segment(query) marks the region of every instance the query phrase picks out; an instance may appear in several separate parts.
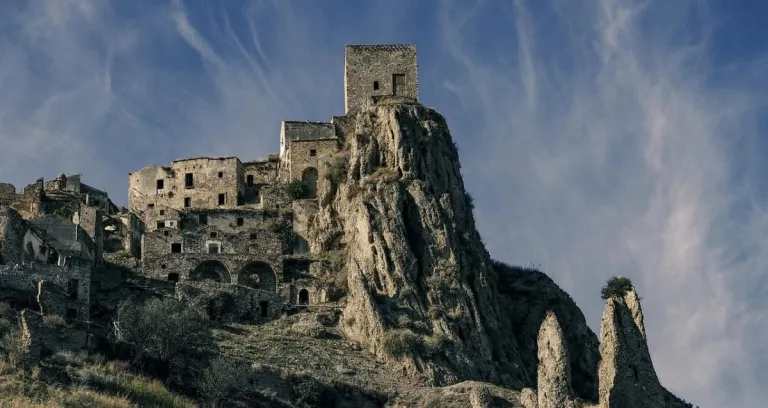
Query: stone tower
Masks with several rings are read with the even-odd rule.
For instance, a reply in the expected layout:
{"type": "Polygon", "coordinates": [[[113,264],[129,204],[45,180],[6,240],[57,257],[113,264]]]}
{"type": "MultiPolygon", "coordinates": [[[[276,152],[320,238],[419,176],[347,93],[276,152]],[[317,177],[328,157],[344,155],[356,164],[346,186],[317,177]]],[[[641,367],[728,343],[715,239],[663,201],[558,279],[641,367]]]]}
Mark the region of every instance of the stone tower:
{"type": "Polygon", "coordinates": [[[418,100],[418,85],[416,47],[412,45],[347,45],[345,49],[345,114],[350,110],[366,105],[370,97],[393,95],[411,98],[418,100]]]}

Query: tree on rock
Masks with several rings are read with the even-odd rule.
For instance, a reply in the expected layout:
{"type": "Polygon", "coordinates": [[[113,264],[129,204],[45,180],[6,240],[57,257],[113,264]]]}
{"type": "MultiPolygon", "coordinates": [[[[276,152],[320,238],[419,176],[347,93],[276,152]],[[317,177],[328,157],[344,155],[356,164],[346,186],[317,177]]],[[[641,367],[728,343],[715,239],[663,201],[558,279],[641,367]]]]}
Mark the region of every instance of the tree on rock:
{"type": "Polygon", "coordinates": [[[620,276],[613,276],[601,290],[601,295],[602,299],[607,299],[613,297],[621,298],[628,292],[634,288],[629,278],[624,277],[620,276]]]}

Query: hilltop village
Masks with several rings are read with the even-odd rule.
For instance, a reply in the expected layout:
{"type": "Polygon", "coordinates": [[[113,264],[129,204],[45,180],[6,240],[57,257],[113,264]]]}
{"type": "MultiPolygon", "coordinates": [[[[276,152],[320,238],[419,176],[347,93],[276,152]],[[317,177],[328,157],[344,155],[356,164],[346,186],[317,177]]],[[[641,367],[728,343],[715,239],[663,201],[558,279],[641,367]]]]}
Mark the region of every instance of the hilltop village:
{"type": "MultiPolygon", "coordinates": [[[[280,128],[279,153],[258,161],[244,161],[236,157],[201,157],[176,160],[166,166],[152,165],[128,174],[128,208],[118,208],[105,192],[81,182],[81,175],[58,175],[53,181],[40,179],[17,192],[12,184],[0,183],[0,298],[18,303],[51,302],[51,306],[41,306],[43,313],[58,313],[70,319],[89,321],[90,293],[98,288],[102,279],[115,280],[103,275],[105,261],[129,266],[144,276],[175,282],[213,282],[238,285],[252,289],[246,295],[250,309],[241,312],[262,318],[277,315],[285,304],[306,305],[330,302],[328,288],[317,278],[320,268],[331,266],[317,260],[306,240],[307,222],[317,208],[317,187],[327,175],[330,156],[341,147],[340,139],[345,132],[346,116],[334,116],[330,122],[283,121],[280,128]]],[[[347,112],[384,99],[418,100],[416,49],[409,45],[363,45],[346,47],[345,65],[345,108],[347,112]]]]}

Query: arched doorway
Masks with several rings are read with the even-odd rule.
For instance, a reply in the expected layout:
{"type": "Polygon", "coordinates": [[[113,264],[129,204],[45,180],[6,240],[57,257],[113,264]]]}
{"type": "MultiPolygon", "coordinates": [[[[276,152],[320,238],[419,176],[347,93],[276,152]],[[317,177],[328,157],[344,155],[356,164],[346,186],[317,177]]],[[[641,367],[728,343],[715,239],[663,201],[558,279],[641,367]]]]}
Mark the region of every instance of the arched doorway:
{"type": "Polygon", "coordinates": [[[238,284],[241,285],[263,290],[274,292],[276,291],[276,276],[272,268],[264,262],[253,261],[246,264],[241,270],[238,276],[238,284]]]}
{"type": "Polygon", "coordinates": [[[195,281],[211,280],[217,282],[231,283],[230,275],[228,270],[221,262],[214,260],[208,260],[202,262],[194,269],[190,275],[190,280],[195,281]]]}
{"type": "Polygon", "coordinates": [[[316,198],[317,194],[317,190],[318,170],[313,167],[309,167],[303,170],[302,177],[302,183],[307,187],[308,191],[308,198],[316,198]]]}
{"type": "Polygon", "coordinates": [[[301,289],[299,292],[298,299],[299,305],[308,305],[309,303],[309,291],[306,289],[301,289]]]}

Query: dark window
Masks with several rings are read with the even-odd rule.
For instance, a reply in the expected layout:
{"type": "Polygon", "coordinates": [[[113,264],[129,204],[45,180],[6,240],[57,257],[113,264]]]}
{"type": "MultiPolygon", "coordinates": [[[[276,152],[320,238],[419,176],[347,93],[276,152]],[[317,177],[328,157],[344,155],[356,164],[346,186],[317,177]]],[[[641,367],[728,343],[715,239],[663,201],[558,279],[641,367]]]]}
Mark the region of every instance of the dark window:
{"type": "Polygon", "coordinates": [[[220,205],[224,205],[225,203],[225,194],[219,194],[218,197],[218,204],[220,205]]]}
{"type": "Polygon", "coordinates": [[[182,247],[181,243],[172,243],[171,246],[171,252],[174,253],[181,253],[182,251],[182,247]]]}
{"type": "Polygon", "coordinates": [[[207,225],[207,214],[200,214],[199,217],[199,224],[202,225],[207,225]]]}
{"type": "Polygon", "coordinates": [[[169,198],[173,198],[174,197],[174,193],[173,192],[169,192],[168,195],[169,198]]]}
{"type": "Polygon", "coordinates": [[[310,150],[310,155],[311,157],[315,157],[317,153],[315,148],[310,150]]]}
{"type": "Polygon", "coordinates": [[[79,281],[76,279],[69,279],[68,286],[68,292],[70,299],[72,299],[77,300],[79,296],[79,281]]]}
{"type": "Polygon", "coordinates": [[[164,232],[164,236],[167,236],[165,237],[169,236],[169,231],[165,230],[164,232]]]}
{"type": "Polygon", "coordinates": [[[169,281],[178,282],[179,280],[179,274],[177,273],[169,273],[167,277],[168,282],[169,281]]]}
{"type": "Polygon", "coordinates": [[[71,324],[73,320],[77,319],[77,310],[75,309],[67,309],[65,317],[67,321],[67,323],[70,323],[71,324]]]}
{"type": "Polygon", "coordinates": [[[167,267],[167,265],[165,264],[161,264],[161,269],[166,269],[167,267]]]}
{"type": "Polygon", "coordinates": [[[165,227],[165,222],[163,221],[157,221],[157,229],[161,229],[165,227]]]}
{"type": "Polygon", "coordinates": [[[165,214],[165,210],[159,210],[159,215],[163,215],[165,214]]]}
{"type": "Polygon", "coordinates": [[[373,89],[375,90],[379,90],[379,83],[378,81],[374,81],[373,84],[373,89]]]}
{"type": "Polygon", "coordinates": [[[194,184],[193,173],[186,173],[185,176],[185,188],[194,188],[194,184]]]}
{"type": "Polygon", "coordinates": [[[218,172],[218,178],[222,178],[223,176],[223,172],[218,172]]]}
{"type": "Polygon", "coordinates": [[[159,178],[156,182],[156,188],[159,189],[157,190],[164,189],[164,180],[160,179],[159,178]]]}
{"type": "Polygon", "coordinates": [[[191,198],[189,197],[185,197],[184,200],[184,207],[191,207],[191,198]]]}
{"type": "Polygon", "coordinates": [[[268,310],[269,302],[267,301],[261,301],[260,304],[260,311],[261,317],[268,317],[268,310]]]}
{"type": "Polygon", "coordinates": [[[211,254],[216,254],[220,252],[219,250],[220,248],[218,243],[209,243],[208,246],[208,253],[211,254]]]}
{"type": "Polygon", "coordinates": [[[403,74],[394,74],[393,77],[393,90],[392,94],[395,95],[402,94],[405,90],[405,75],[403,74]]]}
{"type": "Polygon", "coordinates": [[[252,241],[253,240],[257,239],[257,234],[255,233],[250,233],[249,237],[252,241]]]}
{"type": "Polygon", "coordinates": [[[237,227],[238,226],[243,226],[244,222],[244,219],[240,217],[239,216],[236,220],[237,227]]]}
{"type": "Polygon", "coordinates": [[[209,234],[210,238],[217,238],[217,234],[216,232],[212,232],[209,234]]]}
{"type": "Polygon", "coordinates": [[[151,209],[154,208],[154,204],[149,204],[148,203],[147,208],[151,209]]]}
{"type": "Polygon", "coordinates": [[[252,186],[254,183],[254,179],[253,175],[247,175],[246,180],[246,182],[248,186],[252,186]]]}

